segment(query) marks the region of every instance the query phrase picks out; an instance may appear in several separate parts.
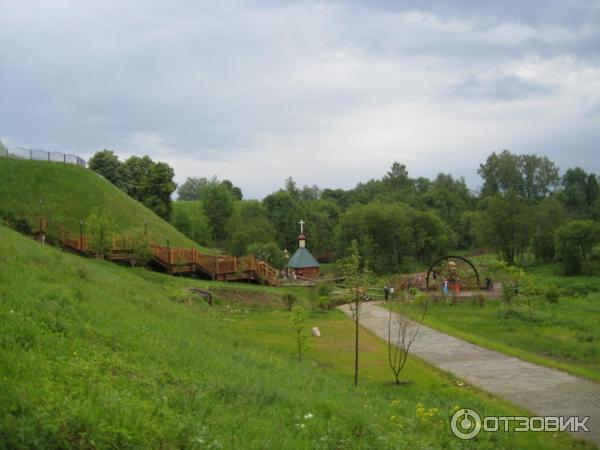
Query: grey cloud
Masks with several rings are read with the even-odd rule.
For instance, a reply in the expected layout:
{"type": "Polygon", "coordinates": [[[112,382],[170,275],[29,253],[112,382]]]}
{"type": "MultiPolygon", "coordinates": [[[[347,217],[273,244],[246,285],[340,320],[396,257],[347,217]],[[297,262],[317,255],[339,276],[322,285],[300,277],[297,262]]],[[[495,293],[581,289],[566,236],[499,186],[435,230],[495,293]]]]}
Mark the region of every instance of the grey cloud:
{"type": "Polygon", "coordinates": [[[600,117],[600,101],[598,101],[598,102],[587,110],[584,114],[587,117],[593,118],[600,117]]]}
{"type": "Polygon", "coordinates": [[[549,95],[556,91],[553,87],[534,82],[515,75],[505,75],[487,79],[480,78],[475,75],[472,75],[457,85],[453,91],[453,95],[459,98],[491,99],[501,101],[513,101],[533,97],[549,95]]]}
{"type": "MultiPolygon", "coordinates": [[[[374,127],[373,137],[365,138],[365,145],[378,146],[378,111],[414,105],[414,110],[403,111],[399,119],[410,132],[411,122],[434,120],[425,113],[431,104],[452,114],[456,98],[479,108],[482,98],[491,105],[524,99],[557,98],[557,82],[520,78],[509,68],[531,59],[542,62],[564,56],[591,73],[600,67],[600,32],[598,3],[578,1],[526,2],[515,0],[489,2],[416,0],[401,2],[386,1],[334,2],[226,1],[216,2],[88,1],[27,2],[6,0],[0,4],[0,135],[14,145],[90,153],[106,146],[120,153],[136,151],[170,153],[173,160],[194,158],[225,164],[233,153],[238,160],[261,151],[266,142],[275,142],[278,150],[285,153],[292,142],[296,151],[312,151],[318,156],[344,145],[337,142],[358,129],[374,127]],[[346,117],[366,117],[370,122],[351,121],[352,127],[341,127],[346,117]]],[[[364,153],[347,156],[360,166],[364,153]]],[[[468,144],[467,140],[454,143],[457,149],[468,144]]],[[[393,129],[396,118],[386,117],[393,129]]],[[[314,173],[329,169],[315,166],[314,173]]]]}

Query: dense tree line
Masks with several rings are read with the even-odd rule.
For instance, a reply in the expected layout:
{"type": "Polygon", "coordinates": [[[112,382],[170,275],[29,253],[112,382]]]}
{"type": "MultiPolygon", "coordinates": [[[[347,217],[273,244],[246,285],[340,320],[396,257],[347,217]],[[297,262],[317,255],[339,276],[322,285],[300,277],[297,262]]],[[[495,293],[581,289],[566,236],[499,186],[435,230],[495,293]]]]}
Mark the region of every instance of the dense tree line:
{"type": "Polygon", "coordinates": [[[155,162],[148,156],[141,157],[133,156],[122,162],[113,151],[103,150],[93,155],[88,164],[90,168],[105,178],[120,189],[152,210],[159,216],[166,220],[170,219],[172,208],[172,201],[171,196],[178,186],[173,182],[174,172],[169,165],[163,162],[155,162]]]}
{"type": "Polygon", "coordinates": [[[562,260],[566,272],[571,274],[585,272],[595,244],[600,238],[597,221],[600,217],[600,202],[597,176],[580,168],[568,169],[562,177],[556,165],[547,158],[534,155],[518,155],[505,150],[500,153],[492,153],[480,166],[479,173],[483,181],[481,192],[475,193],[469,190],[463,178],[441,173],[435,179],[411,178],[405,165],[396,162],[382,178],[360,183],[353,189],[321,189],[316,186],[298,187],[292,178],[287,179],[282,189],[268,195],[261,201],[241,201],[241,192],[232,189],[231,183],[203,178],[190,179],[179,189],[180,197],[198,199],[211,227],[222,229],[220,233],[212,233],[213,239],[234,254],[248,253],[253,245],[268,246],[274,259],[283,249],[293,250],[297,244],[297,219],[304,218],[311,251],[317,255],[333,252],[341,258],[353,240],[357,240],[364,263],[378,273],[400,271],[408,258],[425,262],[452,249],[472,249],[476,247],[490,247],[509,264],[521,263],[528,254],[541,263],[562,260]],[[211,182],[213,187],[223,185],[220,195],[203,195],[211,182]],[[196,192],[192,198],[188,192],[196,192]]]}
{"type": "MultiPolygon", "coordinates": [[[[202,177],[189,178],[180,187],[171,221],[180,230],[203,245],[220,247],[235,255],[260,252],[265,259],[281,265],[284,248],[291,252],[297,247],[298,219],[305,219],[309,248],[313,254],[343,257],[354,239],[358,243],[363,263],[378,273],[401,271],[408,260],[428,261],[451,250],[490,247],[509,264],[521,264],[529,255],[540,263],[561,261],[568,274],[591,272],[593,264],[594,245],[599,242],[600,192],[597,176],[579,167],[567,169],[562,176],[557,166],[545,156],[514,154],[506,150],[491,155],[478,168],[483,184],[480,192],[470,191],[463,178],[441,173],[433,179],[411,177],[405,165],[395,162],[381,178],[360,183],[352,189],[322,189],[316,186],[299,186],[289,177],[280,189],[261,200],[244,200],[241,190],[228,180],[202,177]]],[[[148,186],[155,182],[160,186],[173,178],[152,167],[151,159],[133,157],[121,163],[112,152],[104,151],[93,157],[95,170],[136,198],[159,210],[153,199],[164,199],[174,191],[148,186]]]]}

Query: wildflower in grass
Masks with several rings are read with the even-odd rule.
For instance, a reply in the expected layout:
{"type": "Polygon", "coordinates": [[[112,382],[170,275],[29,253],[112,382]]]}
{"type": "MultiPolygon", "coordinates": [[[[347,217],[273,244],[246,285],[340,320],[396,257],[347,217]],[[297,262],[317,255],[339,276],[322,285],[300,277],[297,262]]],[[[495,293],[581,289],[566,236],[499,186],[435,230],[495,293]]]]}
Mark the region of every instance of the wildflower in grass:
{"type": "Polygon", "coordinates": [[[438,408],[426,408],[420,401],[416,407],[416,414],[419,419],[422,423],[426,423],[440,412],[438,408]]]}
{"type": "Polygon", "coordinates": [[[308,412],[305,416],[304,414],[304,419],[307,420],[311,419],[315,416],[309,412],[309,414],[308,412]]]}
{"type": "Polygon", "coordinates": [[[301,429],[305,428],[306,425],[303,423],[299,423],[295,424],[295,427],[299,429],[301,429]]]}

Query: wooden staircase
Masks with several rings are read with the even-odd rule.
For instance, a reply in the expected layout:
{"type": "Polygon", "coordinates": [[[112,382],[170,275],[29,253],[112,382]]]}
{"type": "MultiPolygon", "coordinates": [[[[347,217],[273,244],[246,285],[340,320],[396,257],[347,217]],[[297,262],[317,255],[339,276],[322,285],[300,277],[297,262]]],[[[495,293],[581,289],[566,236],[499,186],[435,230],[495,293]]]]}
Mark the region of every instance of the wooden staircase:
{"type": "MultiPolygon", "coordinates": [[[[253,255],[242,257],[237,257],[226,255],[212,255],[203,253],[195,248],[178,248],[161,246],[150,243],[149,248],[152,260],[170,274],[200,274],[209,277],[214,280],[227,281],[253,281],[274,286],[279,283],[279,271],[264,261],[258,259],[253,255]]],[[[135,261],[134,242],[132,238],[125,236],[115,236],[113,240],[111,249],[106,256],[107,260],[128,261],[135,261]]],[[[59,230],[59,240],[62,246],[82,254],[89,255],[94,254],[89,244],[89,238],[84,235],[76,236],[60,225],[59,230]]]]}

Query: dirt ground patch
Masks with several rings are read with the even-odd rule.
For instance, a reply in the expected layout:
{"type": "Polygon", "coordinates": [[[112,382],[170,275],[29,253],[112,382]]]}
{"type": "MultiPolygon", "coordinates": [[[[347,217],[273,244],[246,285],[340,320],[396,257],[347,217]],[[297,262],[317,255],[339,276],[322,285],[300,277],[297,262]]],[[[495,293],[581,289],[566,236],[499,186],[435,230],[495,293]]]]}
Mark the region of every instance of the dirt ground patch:
{"type": "Polygon", "coordinates": [[[265,305],[282,304],[281,296],[279,294],[275,294],[232,289],[210,289],[210,292],[217,298],[231,302],[249,305],[265,305]]]}

